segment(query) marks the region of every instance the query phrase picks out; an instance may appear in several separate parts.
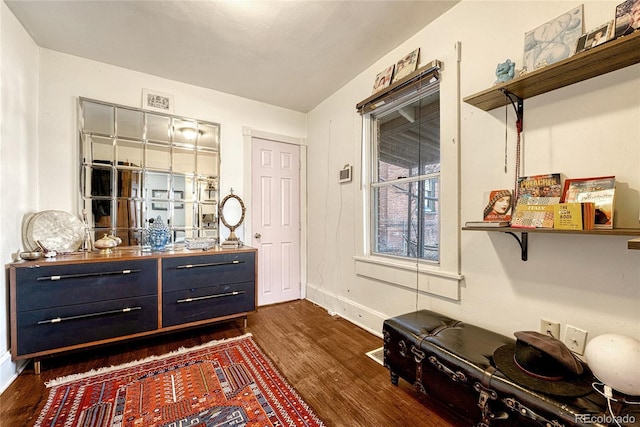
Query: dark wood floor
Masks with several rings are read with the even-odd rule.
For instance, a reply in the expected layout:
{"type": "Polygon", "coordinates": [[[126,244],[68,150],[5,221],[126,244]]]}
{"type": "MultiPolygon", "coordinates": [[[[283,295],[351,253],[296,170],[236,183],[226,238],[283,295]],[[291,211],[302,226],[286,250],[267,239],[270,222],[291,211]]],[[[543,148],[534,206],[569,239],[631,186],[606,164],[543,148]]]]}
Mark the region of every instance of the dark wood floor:
{"type": "MultiPolygon", "coordinates": [[[[256,342],[327,426],[364,427],[418,426],[433,427],[461,427],[465,425],[447,411],[416,391],[402,379],[397,387],[390,383],[388,370],[366,356],[366,352],[382,346],[382,340],[341,318],[329,316],[325,310],[307,301],[294,302],[264,307],[249,316],[248,331],[252,333],[256,342]]],[[[0,426],[32,426],[46,401],[47,391],[44,382],[65,375],[83,372],[96,368],[124,363],[154,355],[160,355],[181,347],[189,347],[217,339],[237,336],[243,333],[241,321],[233,321],[158,337],[137,340],[43,360],[41,374],[35,376],[32,365],[28,366],[0,397],[0,426]]]]}

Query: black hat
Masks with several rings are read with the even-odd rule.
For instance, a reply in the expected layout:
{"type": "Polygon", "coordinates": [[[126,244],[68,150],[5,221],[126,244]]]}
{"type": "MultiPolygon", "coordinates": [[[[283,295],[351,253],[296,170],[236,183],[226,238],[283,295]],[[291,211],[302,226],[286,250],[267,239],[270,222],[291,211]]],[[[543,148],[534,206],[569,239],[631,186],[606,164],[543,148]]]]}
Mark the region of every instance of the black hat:
{"type": "Polygon", "coordinates": [[[500,347],[494,352],[493,357],[496,367],[509,378],[518,384],[537,391],[553,395],[575,397],[587,394],[592,390],[591,384],[593,379],[590,370],[572,354],[563,342],[550,336],[533,331],[519,331],[514,334],[517,339],[515,344],[508,344],[500,347]]]}

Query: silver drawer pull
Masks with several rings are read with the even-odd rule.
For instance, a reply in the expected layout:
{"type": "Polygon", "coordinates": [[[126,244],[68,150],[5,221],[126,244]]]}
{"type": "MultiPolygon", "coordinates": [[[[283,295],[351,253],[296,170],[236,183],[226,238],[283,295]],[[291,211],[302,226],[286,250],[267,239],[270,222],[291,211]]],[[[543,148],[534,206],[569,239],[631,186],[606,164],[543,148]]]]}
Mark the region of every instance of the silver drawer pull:
{"type": "Polygon", "coordinates": [[[75,320],[89,318],[93,317],[104,316],[113,314],[126,313],[136,310],[141,310],[143,307],[138,306],[134,307],[128,307],[120,309],[101,312],[80,315],[65,317],[59,317],[51,319],[39,321],[37,324],[41,325],[44,324],[49,324],[60,323],[64,321],[75,320]]]}
{"type": "Polygon", "coordinates": [[[244,261],[238,260],[235,260],[231,261],[214,263],[192,264],[183,265],[179,265],[174,268],[178,269],[182,269],[197,268],[203,267],[220,266],[238,264],[246,262],[244,261]]]}
{"type": "Polygon", "coordinates": [[[55,281],[65,279],[81,278],[92,277],[107,276],[112,275],[122,275],[126,274],[137,273],[142,270],[120,270],[118,271],[110,271],[90,273],[70,274],[66,275],[44,276],[35,278],[38,281],[55,281]]]}
{"type": "Polygon", "coordinates": [[[189,298],[177,300],[176,303],[186,303],[203,300],[223,297],[240,295],[245,293],[245,291],[233,291],[233,292],[211,295],[199,297],[189,298]]]}

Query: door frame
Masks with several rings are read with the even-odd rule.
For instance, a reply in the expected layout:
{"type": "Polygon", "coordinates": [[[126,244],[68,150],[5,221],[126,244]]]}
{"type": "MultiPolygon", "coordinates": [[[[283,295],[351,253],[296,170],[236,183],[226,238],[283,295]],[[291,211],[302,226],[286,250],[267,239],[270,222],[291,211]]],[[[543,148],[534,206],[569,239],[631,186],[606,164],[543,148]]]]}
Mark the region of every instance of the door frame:
{"type": "MultiPolygon", "coordinates": [[[[300,295],[301,299],[306,299],[307,279],[307,254],[308,250],[307,239],[307,183],[306,179],[307,173],[307,143],[306,138],[298,138],[266,132],[242,126],[243,138],[244,161],[243,168],[244,173],[243,180],[244,184],[243,189],[245,200],[252,200],[252,170],[251,161],[253,146],[253,138],[257,138],[281,143],[285,143],[299,146],[300,150],[300,166],[299,170],[300,188],[299,187],[300,213],[300,295]]],[[[250,206],[246,214],[247,218],[244,223],[246,236],[252,236],[252,207],[250,206]]]]}

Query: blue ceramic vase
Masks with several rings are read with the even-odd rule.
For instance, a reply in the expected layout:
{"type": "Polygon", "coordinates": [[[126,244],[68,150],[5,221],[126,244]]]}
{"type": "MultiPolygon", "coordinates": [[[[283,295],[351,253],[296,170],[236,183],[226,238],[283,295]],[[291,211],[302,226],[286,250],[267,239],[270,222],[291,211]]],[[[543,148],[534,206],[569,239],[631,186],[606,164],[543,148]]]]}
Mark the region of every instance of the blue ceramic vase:
{"type": "Polygon", "coordinates": [[[170,231],[168,226],[162,220],[161,216],[158,216],[149,226],[147,232],[147,242],[150,246],[152,251],[161,251],[165,249],[165,247],[169,241],[170,235],[170,231]]]}

